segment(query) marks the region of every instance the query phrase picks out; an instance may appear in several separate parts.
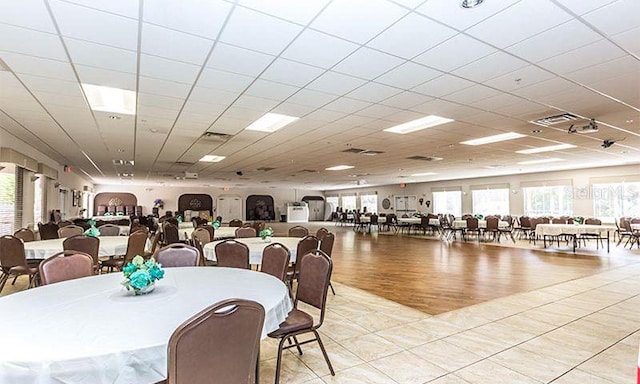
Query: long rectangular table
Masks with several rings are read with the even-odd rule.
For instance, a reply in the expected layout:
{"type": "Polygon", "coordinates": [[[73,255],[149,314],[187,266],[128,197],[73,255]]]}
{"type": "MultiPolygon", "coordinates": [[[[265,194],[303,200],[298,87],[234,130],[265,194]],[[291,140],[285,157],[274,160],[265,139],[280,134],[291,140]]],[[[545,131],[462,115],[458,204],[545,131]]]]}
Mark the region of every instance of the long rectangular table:
{"type": "Polygon", "coordinates": [[[615,231],[617,227],[606,225],[588,225],[566,224],[538,224],[535,231],[536,237],[543,237],[543,242],[545,249],[547,246],[547,237],[568,236],[572,238],[573,242],[573,252],[575,252],[577,245],[577,239],[580,235],[587,234],[597,234],[599,239],[607,240],[607,252],[610,252],[610,231],[615,231]]]}

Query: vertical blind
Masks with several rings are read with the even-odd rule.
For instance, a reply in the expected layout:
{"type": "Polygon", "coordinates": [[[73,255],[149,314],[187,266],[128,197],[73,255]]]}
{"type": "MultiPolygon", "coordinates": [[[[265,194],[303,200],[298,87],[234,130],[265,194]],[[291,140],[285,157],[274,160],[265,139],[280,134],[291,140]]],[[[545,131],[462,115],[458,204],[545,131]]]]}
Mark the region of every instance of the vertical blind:
{"type": "Polygon", "coordinates": [[[15,218],[15,198],[16,194],[15,171],[15,166],[11,164],[7,164],[0,169],[0,235],[7,235],[13,233],[15,218]]]}

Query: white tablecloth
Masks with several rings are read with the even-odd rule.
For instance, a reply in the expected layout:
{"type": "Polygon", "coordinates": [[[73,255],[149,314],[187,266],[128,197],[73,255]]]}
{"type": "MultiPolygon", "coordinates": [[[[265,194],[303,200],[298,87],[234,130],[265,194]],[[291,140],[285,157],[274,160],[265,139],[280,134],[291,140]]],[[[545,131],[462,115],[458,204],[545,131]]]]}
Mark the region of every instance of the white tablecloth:
{"type": "MultiPolygon", "coordinates": [[[[290,261],[295,263],[297,252],[297,244],[302,239],[294,237],[272,237],[270,243],[266,243],[259,236],[254,238],[241,238],[236,240],[245,244],[249,247],[250,253],[250,264],[261,264],[262,258],[262,252],[267,245],[277,242],[287,247],[290,252],[290,261]]],[[[206,244],[203,248],[205,258],[211,261],[216,261],[215,249],[215,245],[222,241],[216,241],[206,244]]]]}
{"type": "MultiPolygon", "coordinates": [[[[403,224],[417,225],[421,224],[421,218],[415,217],[411,217],[407,218],[398,218],[398,223],[403,224]]],[[[435,218],[431,218],[430,220],[429,218],[429,225],[437,226],[441,225],[440,224],[439,220],[435,218]]]]}
{"type": "Polygon", "coordinates": [[[564,224],[538,224],[536,227],[536,235],[541,237],[545,235],[550,236],[557,236],[563,234],[567,234],[578,235],[586,233],[595,233],[601,236],[606,236],[608,231],[616,231],[616,226],[598,225],[586,225],[564,224]]]}
{"type": "MultiPolygon", "coordinates": [[[[214,233],[215,239],[220,240],[220,239],[235,238],[235,233],[236,227],[220,227],[216,229],[215,228],[214,233]]],[[[195,228],[189,228],[185,229],[179,229],[179,237],[182,241],[186,240],[190,240],[193,232],[195,228]]]]}
{"type": "MultiPolygon", "coordinates": [[[[24,243],[26,259],[44,259],[56,253],[63,251],[63,239],[52,239],[48,240],[44,240],[28,242],[24,243]]],[[[102,257],[118,255],[122,255],[126,254],[128,238],[127,236],[100,236],[99,256],[102,257]]]]}
{"type": "Polygon", "coordinates": [[[130,221],[130,217],[128,216],[118,216],[112,215],[114,216],[94,216],[93,215],[92,220],[99,221],[114,221],[121,220],[125,219],[130,221]]]}
{"type": "MultiPolygon", "coordinates": [[[[454,220],[452,224],[453,229],[454,228],[466,228],[467,224],[466,220],[454,220]]],[[[482,229],[486,228],[487,224],[486,220],[478,220],[478,228],[482,228],[482,229]]],[[[498,227],[501,228],[506,228],[509,226],[508,222],[500,220],[498,223],[498,227]]]]}
{"type": "Polygon", "coordinates": [[[0,383],[31,384],[141,384],[154,383],[164,379],[167,371],[167,344],[172,333],[181,323],[210,305],[228,298],[240,298],[254,300],[263,305],[266,313],[262,336],[276,329],[292,308],[287,289],[283,282],[267,274],[243,269],[189,267],[165,269],[165,279],[157,281],[155,292],[141,296],[132,296],[120,284],[123,277],[120,273],[106,274],[54,284],[24,291],[0,298],[0,328],[11,331],[3,334],[3,346],[0,350],[0,383]]]}

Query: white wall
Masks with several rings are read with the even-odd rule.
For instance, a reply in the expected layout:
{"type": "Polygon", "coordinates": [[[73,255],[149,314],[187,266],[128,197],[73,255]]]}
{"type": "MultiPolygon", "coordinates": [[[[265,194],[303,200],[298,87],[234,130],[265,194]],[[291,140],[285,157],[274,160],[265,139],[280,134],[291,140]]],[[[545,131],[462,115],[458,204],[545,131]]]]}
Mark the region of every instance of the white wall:
{"type": "MultiPolygon", "coordinates": [[[[636,165],[608,167],[539,173],[522,174],[466,179],[407,184],[405,188],[400,188],[399,184],[383,186],[331,191],[325,191],[326,196],[348,193],[354,193],[377,192],[378,198],[378,213],[393,213],[392,209],[386,210],[382,209],[382,200],[387,197],[394,204],[393,195],[414,195],[425,200],[433,201],[431,188],[456,187],[463,189],[462,213],[473,213],[471,191],[472,186],[488,184],[508,184],[510,188],[510,211],[512,215],[523,215],[524,204],[521,183],[532,182],[547,182],[555,180],[571,180],[574,191],[574,203],[573,207],[574,215],[585,216],[593,216],[593,200],[590,193],[583,193],[590,190],[591,178],[611,177],[622,182],[633,175],[636,179],[640,174],[640,168],[636,165]]],[[[433,205],[429,208],[424,205],[418,205],[418,209],[423,212],[432,212],[433,205]]]]}
{"type": "MultiPolygon", "coordinates": [[[[242,220],[245,220],[246,198],[250,195],[269,195],[273,197],[275,206],[276,221],[280,219],[280,215],[286,212],[284,207],[285,203],[298,202],[305,196],[323,196],[322,191],[315,191],[279,188],[248,189],[237,189],[231,188],[228,192],[220,188],[188,187],[151,187],[128,185],[105,185],[99,184],[95,186],[95,194],[105,192],[127,192],[132,193],[138,198],[138,205],[143,206],[143,215],[151,214],[153,203],[155,199],[161,199],[164,203],[164,209],[160,211],[161,216],[164,211],[177,211],[178,197],[183,194],[209,194],[214,200],[214,208],[217,204],[217,200],[220,195],[235,195],[240,196],[243,201],[243,215],[242,220]]],[[[224,218],[225,222],[231,218],[224,218]]]]}

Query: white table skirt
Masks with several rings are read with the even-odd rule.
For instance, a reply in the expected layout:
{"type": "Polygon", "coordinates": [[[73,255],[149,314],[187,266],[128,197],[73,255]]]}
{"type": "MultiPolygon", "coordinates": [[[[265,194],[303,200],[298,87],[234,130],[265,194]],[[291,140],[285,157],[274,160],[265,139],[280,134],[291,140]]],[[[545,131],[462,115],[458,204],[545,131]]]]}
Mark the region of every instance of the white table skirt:
{"type": "MultiPolygon", "coordinates": [[[[452,227],[455,228],[466,228],[467,224],[466,220],[454,220],[452,223],[452,227]]],[[[487,224],[486,220],[478,220],[478,228],[482,229],[486,228],[487,224]]],[[[509,226],[508,222],[500,220],[498,223],[498,227],[501,228],[506,228],[509,226]]]]}
{"type": "Polygon", "coordinates": [[[116,221],[125,219],[129,221],[130,221],[130,217],[128,216],[123,216],[125,215],[119,216],[113,215],[111,216],[94,216],[93,215],[92,220],[99,221],[106,221],[104,222],[112,221],[116,221]]]}
{"type": "MultiPolygon", "coordinates": [[[[241,238],[236,240],[245,244],[249,247],[250,253],[250,264],[262,264],[262,253],[265,247],[272,243],[279,243],[287,247],[290,252],[290,261],[295,263],[297,252],[297,244],[302,239],[294,237],[272,237],[270,243],[265,243],[259,236],[254,238],[241,238]]],[[[215,245],[222,241],[216,241],[206,244],[203,248],[206,260],[216,261],[215,249],[215,245]]]]}
{"type": "MultiPolygon", "coordinates": [[[[56,253],[63,251],[63,239],[52,239],[48,240],[44,240],[28,242],[24,243],[26,259],[44,259],[56,253]]],[[[104,257],[118,255],[125,255],[127,248],[128,236],[100,236],[99,256],[104,257]]]]}
{"type": "MultiPolygon", "coordinates": [[[[398,218],[398,223],[403,224],[417,225],[421,224],[422,220],[421,218],[415,217],[411,217],[409,218],[398,218]]],[[[440,224],[439,219],[435,218],[431,218],[430,220],[429,218],[429,225],[435,226],[439,226],[440,224]]]]}
{"type": "Polygon", "coordinates": [[[567,234],[578,235],[586,233],[596,233],[602,236],[606,236],[608,231],[616,231],[616,226],[596,225],[586,225],[564,224],[538,224],[536,227],[536,236],[557,236],[563,234],[567,234]]]}
{"type": "MultiPolygon", "coordinates": [[[[215,240],[225,239],[230,238],[235,238],[235,233],[236,227],[220,227],[214,230],[214,234],[215,240]]],[[[181,241],[190,240],[193,232],[196,228],[189,228],[185,229],[179,229],[179,237],[181,241]]]]}
{"type": "Polygon", "coordinates": [[[266,313],[262,336],[278,328],[292,307],[286,286],[279,280],[267,274],[243,269],[191,267],[187,268],[166,268],[165,278],[156,283],[156,291],[144,296],[132,296],[119,284],[123,276],[119,273],[101,275],[54,284],[24,291],[0,298],[0,328],[11,331],[3,333],[3,346],[0,350],[0,383],[41,384],[149,384],[164,380],[167,372],[167,344],[172,333],[181,323],[210,305],[228,298],[242,298],[256,301],[263,305],[266,313]]]}

